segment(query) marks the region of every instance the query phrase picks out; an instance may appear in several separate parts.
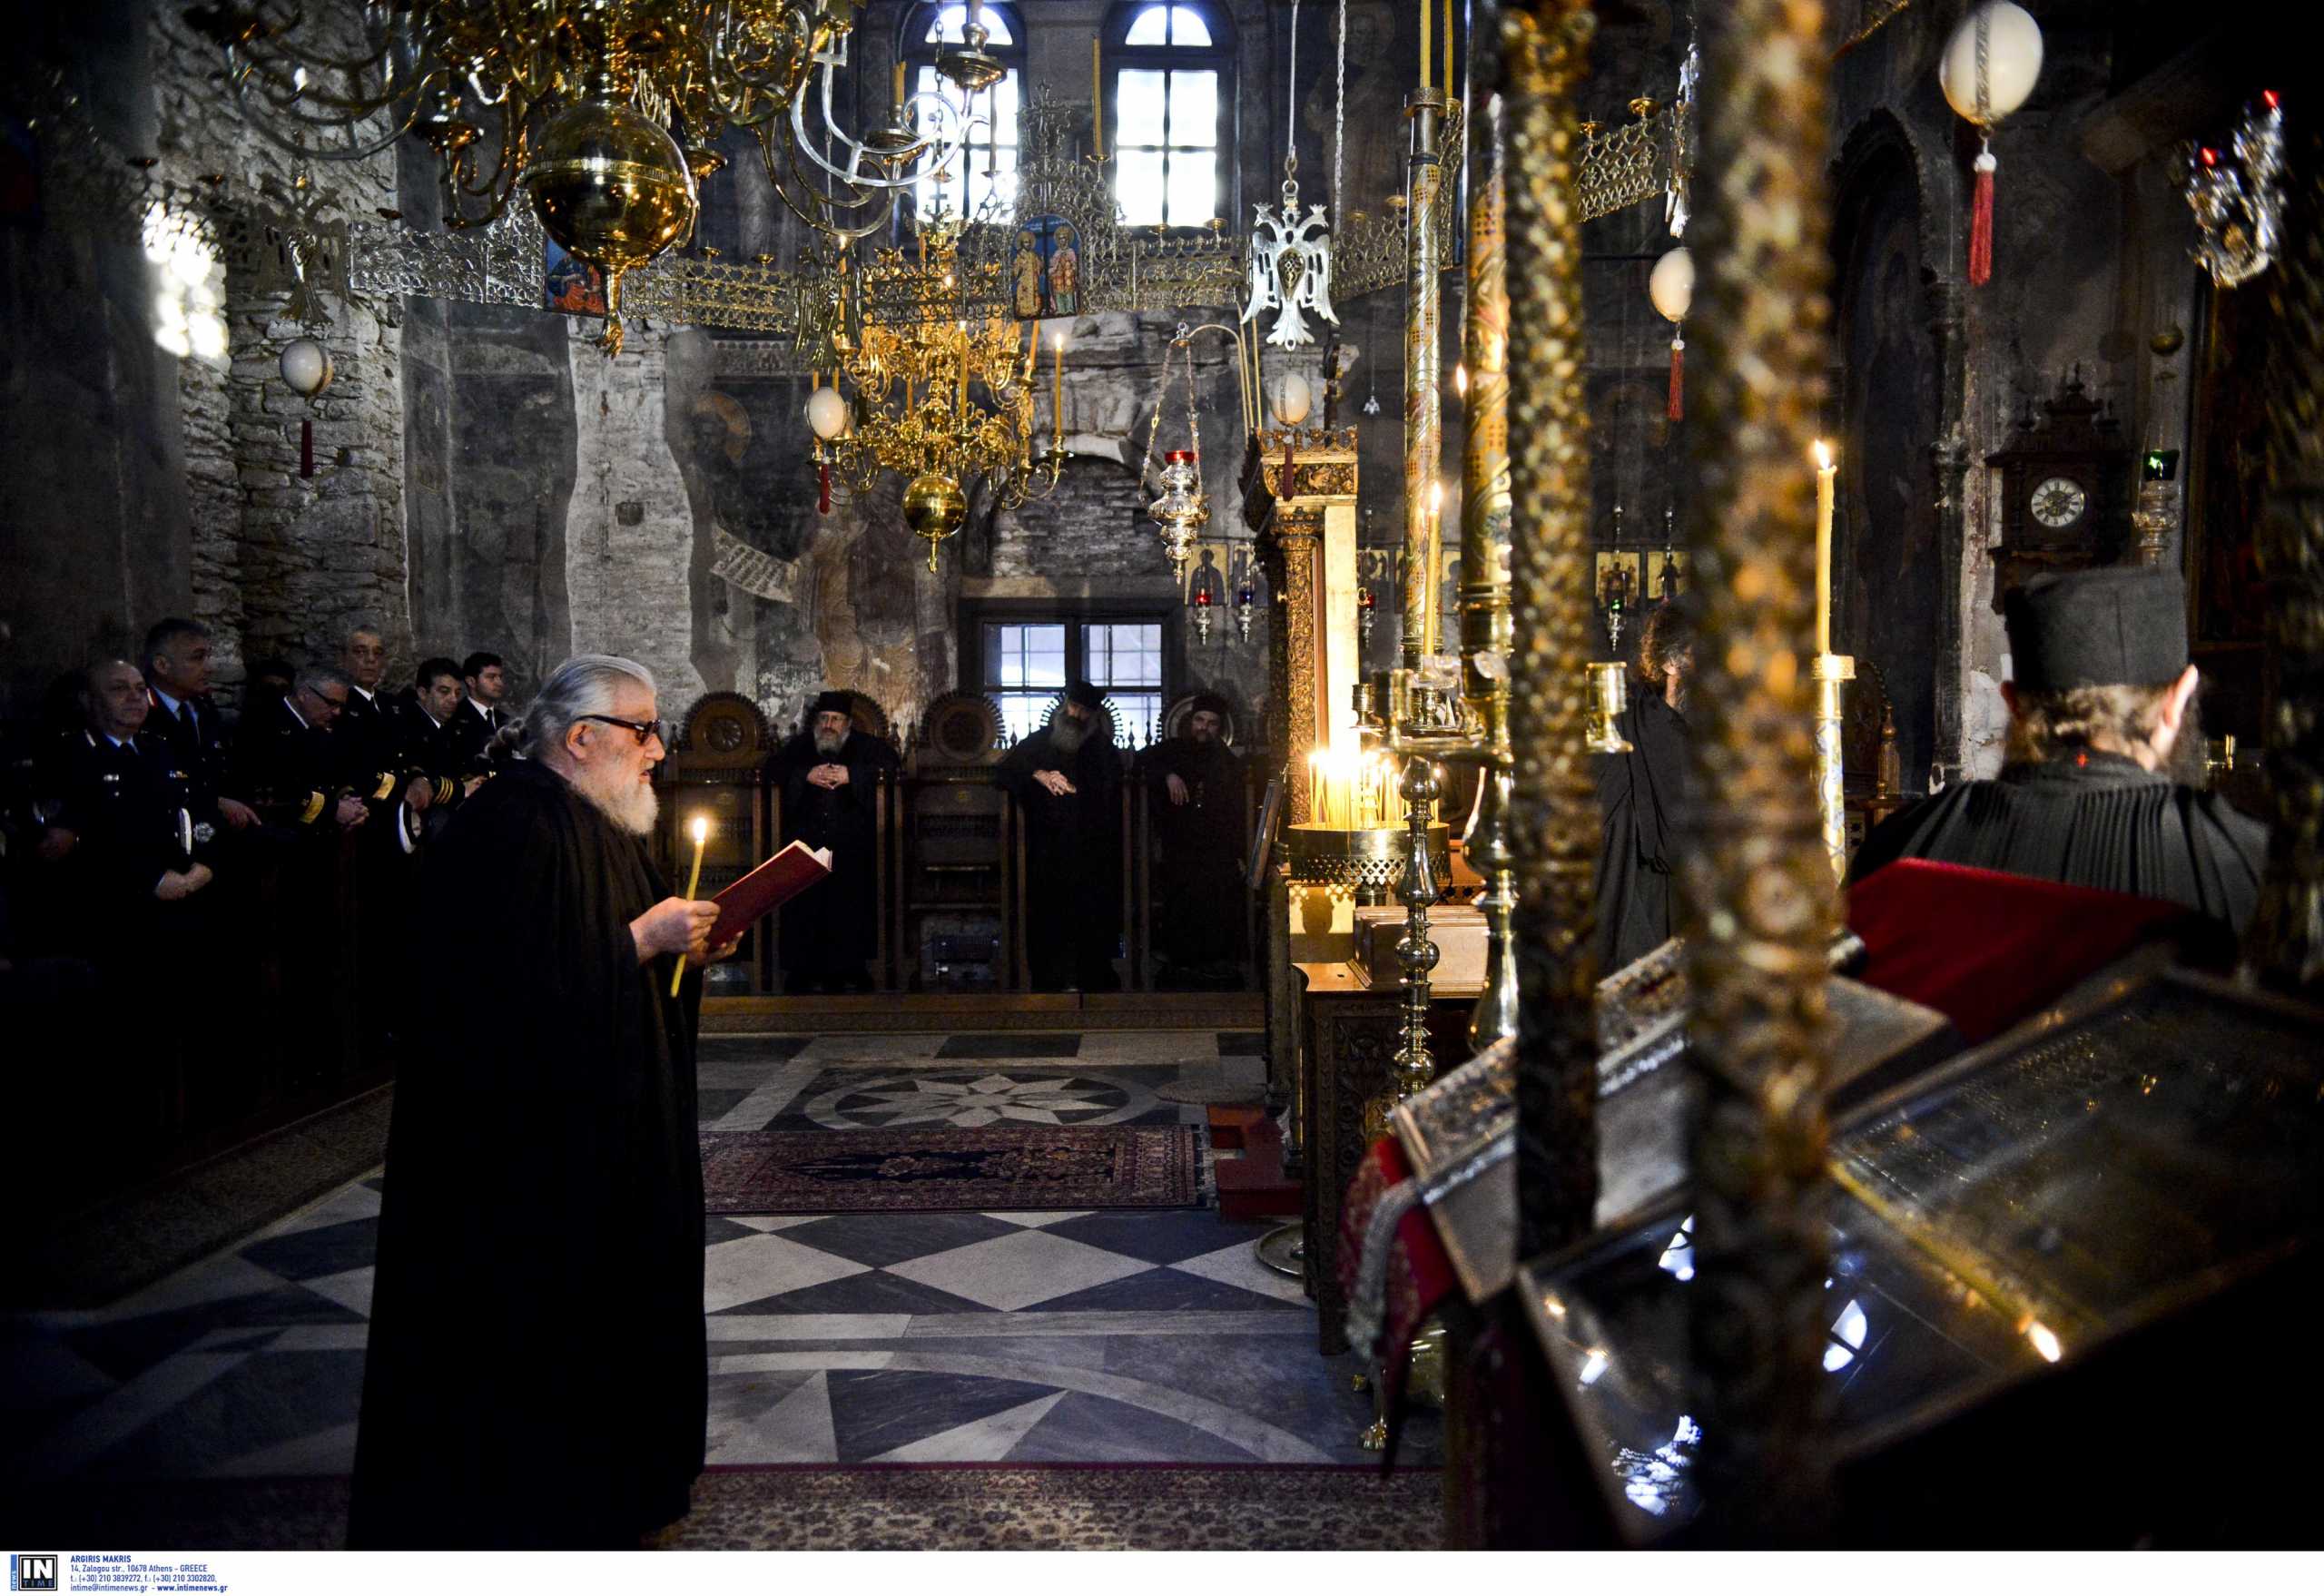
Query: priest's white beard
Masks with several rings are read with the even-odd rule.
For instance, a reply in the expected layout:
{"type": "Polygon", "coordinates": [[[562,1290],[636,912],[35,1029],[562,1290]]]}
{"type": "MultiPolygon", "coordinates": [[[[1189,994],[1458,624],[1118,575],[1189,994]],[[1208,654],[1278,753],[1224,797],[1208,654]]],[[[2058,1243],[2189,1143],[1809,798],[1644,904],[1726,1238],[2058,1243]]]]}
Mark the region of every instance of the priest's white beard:
{"type": "Polygon", "coordinates": [[[640,836],[650,835],[658,814],[658,796],[651,784],[634,773],[617,768],[582,766],[573,775],[574,785],[588,801],[625,831],[640,836]]]}
{"type": "Polygon", "coordinates": [[[1049,730],[1052,747],[1059,754],[1076,754],[1088,734],[1087,724],[1061,714],[1049,722],[1049,730]]]}
{"type": "Polygon", "coordinates": [[[820,731],[812,733],[813,744],[817,753],[826,755],[832,755],[840,753],[847,739],[848,734],[820,731]]]}

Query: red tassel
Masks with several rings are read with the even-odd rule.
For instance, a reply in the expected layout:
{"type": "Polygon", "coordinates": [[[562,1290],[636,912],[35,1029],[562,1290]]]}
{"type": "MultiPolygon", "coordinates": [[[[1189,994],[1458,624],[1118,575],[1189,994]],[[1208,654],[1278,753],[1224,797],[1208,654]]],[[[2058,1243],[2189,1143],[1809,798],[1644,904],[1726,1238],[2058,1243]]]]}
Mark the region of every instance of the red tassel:
{"type": "Polygon", "coordinates": [[[1668,419],[1676,420],[1683,419],[1683,385],[1684,345],[1682,337],[1674,336],[1671,347],[1669,381],[1667,411],[1668,419]]]}
{"type": "Polygon", "coordinates": [[[313,474],[313,439],[310,419],[302,418],[300,438],[300,473],[302,478],[311,478],[313,474]]]}
{"type": "Polygon", "coordinates": [[[828,463],[818,461],[819,483],[818,514],[828,515],[831,510],[831,476],[828,463]]]}
{"type": "Polygon", "coordinates": [[[1995,161],[1987,149],[1976,160],[1968,267],[1968,282],[1981,287],[1990,280],[1992,271],[1995,161]]]}

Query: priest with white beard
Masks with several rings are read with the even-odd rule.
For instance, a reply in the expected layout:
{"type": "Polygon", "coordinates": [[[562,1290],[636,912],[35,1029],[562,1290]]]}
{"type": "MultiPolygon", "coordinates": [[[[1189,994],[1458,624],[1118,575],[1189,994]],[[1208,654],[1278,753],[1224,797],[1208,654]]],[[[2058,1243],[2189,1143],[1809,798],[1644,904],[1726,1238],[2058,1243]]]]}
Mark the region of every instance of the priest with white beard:
{"type": "Polygon", "coordinates": [[[552,673],[523,721],[500,734],[521,754],[456,813],[424,864],[419,919],[450,980],[424,988],[394,1103],[356,1466],[350,1543],[367,1548],[570,1548],[626,1546],[684,1516],[704,1457],[706,1406],[703,1195],[696,1119],[695,1039],[699,976],[670,997],[673,966],[706,963],[717,905],[672,896],[646,846],[657,810],[651,769],[665,754],[652,675],[626,658],[584,655],[552,673]]]}

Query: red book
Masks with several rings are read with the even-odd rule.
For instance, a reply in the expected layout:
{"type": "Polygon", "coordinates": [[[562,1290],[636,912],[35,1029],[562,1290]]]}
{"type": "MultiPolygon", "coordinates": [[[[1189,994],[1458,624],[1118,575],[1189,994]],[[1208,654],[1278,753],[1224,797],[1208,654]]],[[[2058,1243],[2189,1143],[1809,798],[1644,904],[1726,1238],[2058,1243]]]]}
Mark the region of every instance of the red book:
{"type": "Polygon", "coordinates": [[[722,911],[708,941],[714,948],[739,936],[762,917],[832,873],[827,852],[811,849],[795,840],[714,897],[722,911]]]}

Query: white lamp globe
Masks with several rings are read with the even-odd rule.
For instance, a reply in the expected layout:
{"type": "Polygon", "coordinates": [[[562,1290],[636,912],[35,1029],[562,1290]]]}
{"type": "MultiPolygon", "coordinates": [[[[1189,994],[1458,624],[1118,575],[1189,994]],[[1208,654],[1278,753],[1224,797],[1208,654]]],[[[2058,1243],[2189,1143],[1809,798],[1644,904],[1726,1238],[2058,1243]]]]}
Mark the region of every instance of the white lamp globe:
{"type": "Polygon", "coordinates": [[[1305,419],[1312,407],[1313,396],[1310,385],[1304,377],[1295,373],[1285,373],[1277,379],[1271,396],[1271,407],[1278,421],[1285,427],[1297,427],[1305,419]]]}
{"type": "Polygon", "coordinates": [[[1659,258],[1651,270],[1648,285],[1649,297],[1657,312],[1674,323],[1683,320],[1690,308],[1696,273],[1690,252],[1683,246],[1671,249],[1659,258]]]}
{"type": "Polygon", "coordinates": [[[1946,42],[1939,65],[1940,88],[1955,113],[1981,128],[1988,128],[2021,107],[2034,88],[2043,62],[2043,38],[2037,23],[2024,8],[2006,0],[1990,0],[1967,15],[1946,42]],[[1982,22],[1986,33],[1984,103],[1980,110],[1977,63],[1977,34],[1982,22]]]}
{"type": "Polygon", "coordinates": [[[327,388],[333,377],[333,368],[329,353],[319,341],[300,338],[286,345],[280,357],[279,367],[283,380],[292,390],[310,399],[327,388]]]}
{"type": "Polygon", "coordinates": [[[848,418],[847,404],[834,387],[819,388],[811,394],[805,408],[806,419],[816,437],[824,441],[835,439],[845,430],[848,418]]]}

